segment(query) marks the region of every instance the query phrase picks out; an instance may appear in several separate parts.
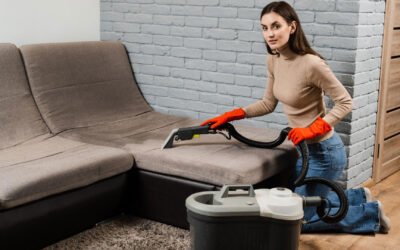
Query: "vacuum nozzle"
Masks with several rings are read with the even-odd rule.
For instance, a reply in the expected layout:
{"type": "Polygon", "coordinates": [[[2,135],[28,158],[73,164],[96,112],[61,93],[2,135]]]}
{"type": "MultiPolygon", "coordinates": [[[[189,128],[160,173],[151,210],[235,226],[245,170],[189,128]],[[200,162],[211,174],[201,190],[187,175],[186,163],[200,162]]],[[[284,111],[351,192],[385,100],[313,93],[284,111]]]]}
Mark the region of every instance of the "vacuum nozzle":
{"type": "Polygon", "coordinates": [[[162,145],[161,149],[170,148],[172,148],[174,140],[179,141],[177,140],[182,140],[182,141],[186,140],[190,140],[194,138],[199,137],[200,134],[209,134],[210,132],[210,127],[211,126],[208,125],[204,126],[198,126],[182,128],[177,128],[173,129],[162,145]]]}

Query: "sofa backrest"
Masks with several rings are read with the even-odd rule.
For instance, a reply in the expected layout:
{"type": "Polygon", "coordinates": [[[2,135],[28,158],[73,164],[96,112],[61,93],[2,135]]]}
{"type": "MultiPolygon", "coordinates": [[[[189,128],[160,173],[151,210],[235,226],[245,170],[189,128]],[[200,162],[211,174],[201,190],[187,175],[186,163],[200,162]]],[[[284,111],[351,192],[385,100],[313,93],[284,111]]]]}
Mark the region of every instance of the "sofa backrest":
{"type": "Polygon", "coordinates": [[[41,135],[49,133],[48,129],[41,117],[38,111],[35,103],[32,97],[27,80],[25,71],[20,53],[17,47],[12,44],[0,44],[0,149],[10,147],[41,135]]]}
{"type": "Polygon", "coordinates": [[[108,122],[121,120],[150,111],[151,109],[144,99],[137,86],[127,54],[125,47],[120,42],[96,42],[82,42],[25,45],[20,48],[24,61],[32,92],[40,112],[52,132],[57,133],[74,128],[91,126],[108,122]]]}

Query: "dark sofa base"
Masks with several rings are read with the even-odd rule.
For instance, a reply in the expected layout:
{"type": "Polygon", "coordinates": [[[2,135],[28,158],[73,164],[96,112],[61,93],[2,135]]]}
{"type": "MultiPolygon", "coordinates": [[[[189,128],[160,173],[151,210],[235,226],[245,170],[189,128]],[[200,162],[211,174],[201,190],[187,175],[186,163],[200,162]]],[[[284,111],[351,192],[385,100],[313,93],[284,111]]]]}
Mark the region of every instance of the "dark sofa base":
{"type": "MultiPolygon", "coordinates": [[[[0,212],[0,249],[39,249],[64,239],[91,227],[101,221],[123,212],[150,219],[182,228],[188,229],[189,225],[186,219],[186,212],[185,201],[188,196],[197,192],[218,190],[220,186],[195,181],[133,168],[128,172],[93,184],[89,186],[46,198],[41,200],[0,212]]],[[[286,186],[288,178],[289,171],[284,171],[279,174],[255,185],[255,188],[267,188],[279,186],[286,186]]]]}
{"type": "MultiPolygon", "coordinates": [[[[130,172],[130,176],[128,196],[128,209],[127,213],[157,221],[189,230],[189,225],[186,219],[186,212],[185,201],[188,196],[197,192],[219,190],[221,186],[198,182],[178,177],[160,174],[135,168],[130,172]]],[[[268,188],[280,186],[287,186],[290,173],[289,169],[286,170],[253,186],[256,188],[268,188]]]]}
{"type": "Polygon", "coordinates": [[[0,212],[0,249],[38,249],[68,237],[93,226],[97,223],[116,214],[120,213],[126,199],[126,190],[128,178],[128,174],[125,173],[96,183],[89,186],[46,198],[42,200],[24,205],[0,212]]]}

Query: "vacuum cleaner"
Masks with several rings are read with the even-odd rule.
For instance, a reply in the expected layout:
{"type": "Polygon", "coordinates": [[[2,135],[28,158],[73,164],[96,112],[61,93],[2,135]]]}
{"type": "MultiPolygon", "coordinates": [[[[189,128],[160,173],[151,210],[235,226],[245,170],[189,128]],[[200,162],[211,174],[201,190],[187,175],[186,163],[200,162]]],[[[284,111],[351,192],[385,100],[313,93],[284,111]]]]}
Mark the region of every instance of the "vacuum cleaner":
{"type": "MultiPolygon", "coordinates": [[[[224,185],[220,191],[206,191],[193,194],[186,199],[187,215],[190,227],[192,249],[200,250],[225,249],[298,249],[299,240],[302,223],[315,223],[316,221],[307,222],[303,220],[304,214],[304,207],[315,207],[319,219],[327,223],[337,223],[346,216],[348,208],[348,202],[343,189],[333,181],[318,177],[306,177],[308,169],[308,147],[304,141],[299,144],[302,160],[302,169],[299,176],[294,180],[292,188],[308,184],[319,184],[327,186],[339,197],[340,205],[335,213],[330,215],[331,205],[327,197],[314,196],[310,197],[301,197],[285,186],[269,189],[253,189],[252,185],[224,185]]],[[[253,147],[264,148],[274,148],[283,143],[291,129],[290,127],[283,129],[275,140],[268,142],[255,141],[240,134],[231,123],[227,123],[215,129],[210,129],[211,125],[180,128],[172,130],[170,134],[162,145],[162,149],[172,148],[174,142],[190,140],[202,134],[221,134],[228,139],[234,138],[239,141],[253,147]]]]}

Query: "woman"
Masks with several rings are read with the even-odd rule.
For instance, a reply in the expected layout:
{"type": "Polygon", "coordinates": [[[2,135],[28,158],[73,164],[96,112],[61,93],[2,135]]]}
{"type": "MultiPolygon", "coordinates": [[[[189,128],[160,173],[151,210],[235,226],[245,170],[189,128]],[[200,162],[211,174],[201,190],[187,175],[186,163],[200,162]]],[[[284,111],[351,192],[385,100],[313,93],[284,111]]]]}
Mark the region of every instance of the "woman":
{"type": "MultiPolygon", "coordinates": [[[[307,176],[316,176],[334,180],[339,177],[346,165],[346,155],[343,143],[333,128],[343,117],[351,111],[352,101],[350,96],[344,87],[336,78],[321,56],[311,48],[303,32],[298,16],[292,7],[284,1],[269,3],[261,12],[261,26],[269,55],[267,60],[268,78],[268,84],[262,99],[250,105],[227,112],[220,116],[204,121],[202,125],[212,123],[211,128],[217,128],[224,123],[235,120],[259,116],[273,112],[279,100],[283,105],[283,109],[292,129],[287,137],[296,145],[306,139],[310,153],[309,159],[310,163],[307,176]],[[323,99],[324,93],[334,101],[334,107],[327,113],[323,99]]],[[[355,233],[388,232],[390,228],[390,222],[383,212],[382,204],[378,201],[372,201],[371,193],[366,187],[346,190],[349,203],[348,215],[340,222],[333,224],[327,224],[321,221],[303,225],[303,232],[320,231],[331,231],[355,233]]],[[[333,207],[331,213],[336,211],[338,204],[337,198],[325,188],[321,186],[301,186],[295,189],[296,193],[303,196],[321,195],[329,197],[333,207]]],[[[318,218],[313,208],[305,208],[305,220],[313,221],[318,218]]],[[[296,168],[296,174],[300,173],[301,159],[298,160],[296,168]]]]}

